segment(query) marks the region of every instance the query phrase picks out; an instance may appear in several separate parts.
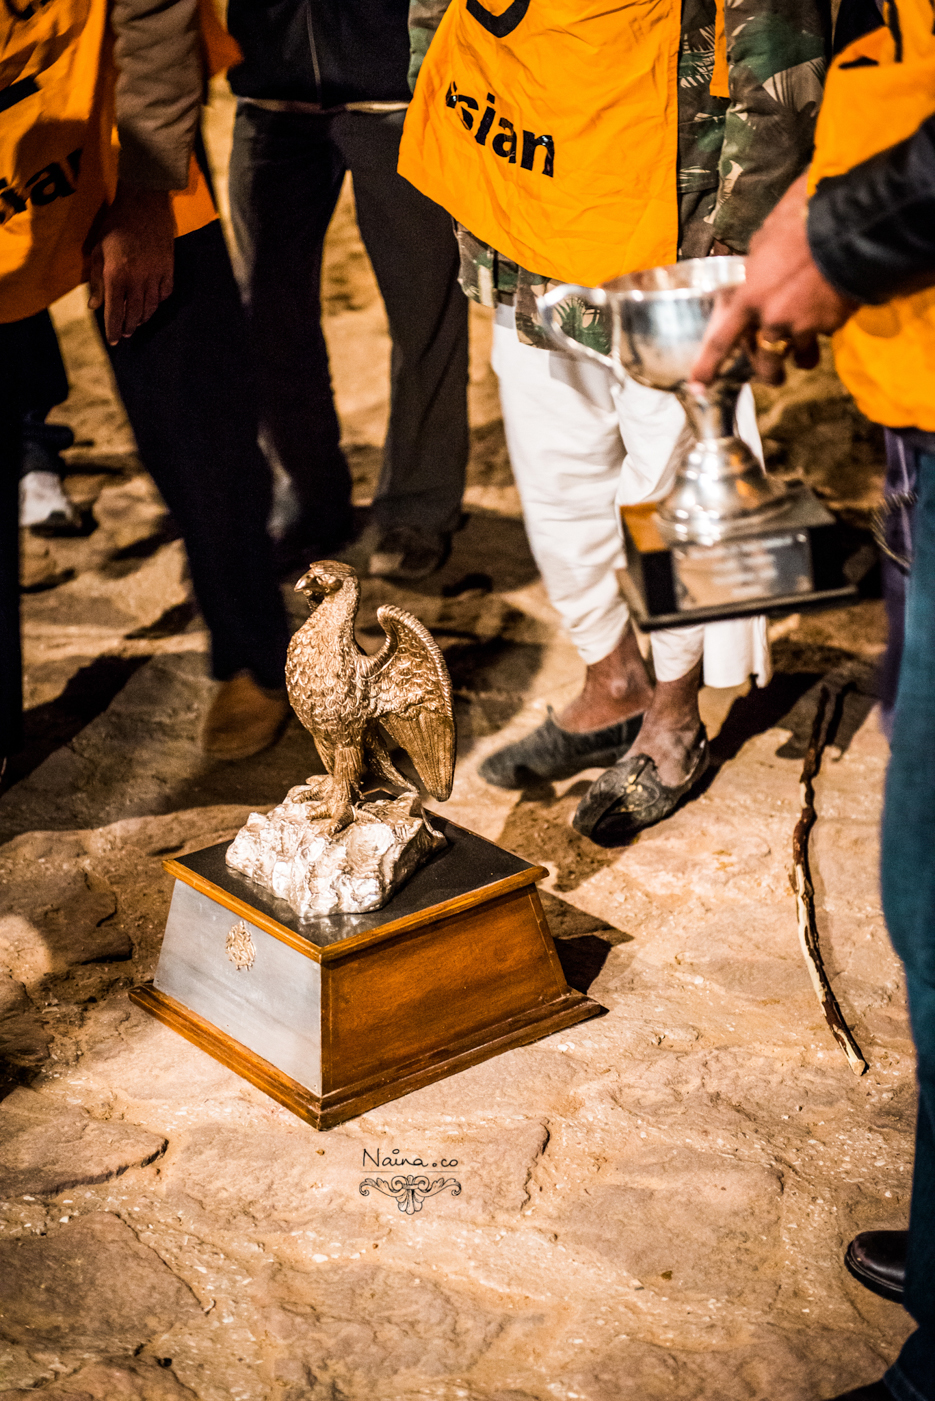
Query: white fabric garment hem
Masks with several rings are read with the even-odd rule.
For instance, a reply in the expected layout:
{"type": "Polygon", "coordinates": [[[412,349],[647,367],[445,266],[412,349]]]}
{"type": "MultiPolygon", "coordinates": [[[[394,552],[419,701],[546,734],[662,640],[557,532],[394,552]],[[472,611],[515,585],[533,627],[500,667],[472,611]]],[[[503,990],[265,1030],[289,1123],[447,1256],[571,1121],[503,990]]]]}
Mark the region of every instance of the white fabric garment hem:
{"type": "MultiPolygon", "coordinates": [[[[608,655],[618,643],[630,616],[615,575],[626,564],[619,525],[619,505],[662,499],[673,482],[672,453],[685,427],[684,413],[675,396],[628,381],[621,385],[603,366],[525,345],[516,338],[514,308],[501,305],[495,311],[492,362],[498,377],[508,446],[531,547],[550,598],[583,661],[590,666],[608,655]]],[[[714,687],[738,687],[753,674],[761,686],[769,681],[771,670],[765,617],[656,631],[650,637],[657,680],[677,680],[704,657],[704,682],[714,687]]],[[[738,432],[762,458],[752,391],[746,385],[738,405],[738,432]]]]}

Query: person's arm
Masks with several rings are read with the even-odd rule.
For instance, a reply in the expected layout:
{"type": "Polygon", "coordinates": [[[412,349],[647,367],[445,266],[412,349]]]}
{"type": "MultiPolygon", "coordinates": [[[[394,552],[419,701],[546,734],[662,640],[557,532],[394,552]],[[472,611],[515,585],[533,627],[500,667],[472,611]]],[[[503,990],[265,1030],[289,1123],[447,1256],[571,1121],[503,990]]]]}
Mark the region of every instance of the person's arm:
{"type": "Polygon", "coordinates": [[[882,304],[896,296],[932,282],[935,265],[935,114],[909,138],[839,176],[823,179],[818,185],[808,208],[807,235],[812,256],[826,280],[850,299],[866,304],[882,304]]]}
{"type": "Polygon", "coordinates": [[[714,219],[715,239],[732,252],[746,253],[752,235],[793,182],[810,163],[830,44],[830,15],[826,0],[740,0],[725,5],[724,16],[727,48],[730,101],[726,114],[719,172],[718,201],[714,219]]]}
{"type": "Polygon", "coordinates": [[[808,368],[817,363],[816,333],[834,331],[853,313],[857,304],[837,291],[823,276],[812,255],[807,235],[808,177],[806,172],[794,183],[751,240],[745,282],[724,298],[712,317],[692,373],[698,383],[710,383],[721,364],[739,341],[746,343],[757,377],[778,385],[783,379],[783,357],[792,348],[798,364],[808,368]]]}
{"type": "Polygon", "coordinates": [[[104,307],[105,336],[111,345],[132,334],[172,291],[175,229],[170,192],[185,188],[204,87],[198,20],[198,0],[113,0],[111,18],[115,38],[116,82],[116,118],[120,148],[117,191],[90,259],[91,308],[104,307]]]}
{"type": "Polygon", "coordinates": [[[421,66],[435,32],[449,4],[449,0],[410,0],[409,11],[410,61],[408,80],[410,90],[414,91],[416,82],[421,66]]]}
{"type": "Polygon", "coordinates": [[[821,181],[809,203],[806,175],[794,184],[752,241],[745,283],[712,319],[693,373],[698,382],[709,383],[729,351],[743,338],[751,347],[759,376],[780,383],[785,345],[792,349],[799,364],[815,364],[815,335],[837,331],[862,304],[876,304],[935,284],[935,115],[925,120],[915,134],[844,173],[821,181]],[[763,349],[763,342],[783,348],[777,353],[763,349]]]}
{"type": "Polygon", "coordinates": [[[199,33],[198,0],[112,0],[111,19],[115,39],[116,81],[116,120],[120,146],[119,177],[130,184],[152,190],[170,191],[186,188],[204,83],[199,33]]]}

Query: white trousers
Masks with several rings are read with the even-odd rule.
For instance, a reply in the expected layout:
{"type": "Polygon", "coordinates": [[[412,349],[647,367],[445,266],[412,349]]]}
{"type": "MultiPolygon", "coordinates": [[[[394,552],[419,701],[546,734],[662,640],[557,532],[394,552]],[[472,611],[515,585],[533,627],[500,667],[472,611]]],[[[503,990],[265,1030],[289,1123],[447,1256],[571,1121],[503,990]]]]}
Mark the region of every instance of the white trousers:
{"type": "MultiPolygon", "coordinates": [[[[586,665],[606,657],[617,644],[630,617],[614,572],[626,563],[617,507],[663,498],[673,483],[670,458],[685,425],[684,411],[675,396],[628,380],[622,385],[601,365],[529,346],[517,340],[512,307],[498,306],[495,317],[492,364],[497,375],[509,455],[521,499],[530,546],[551,601],[586,665]]],[[[650,638],[656,677],[663,682],[679,679],[703,657],[705,683],[719,688],[740,685],[753,673],[761,686],[768,682],[771,672],[765,617],[654,631],[650,638]]],[[[752,391],[746,385],[738,405],[738,433],[761,456],[752,391]]]]}

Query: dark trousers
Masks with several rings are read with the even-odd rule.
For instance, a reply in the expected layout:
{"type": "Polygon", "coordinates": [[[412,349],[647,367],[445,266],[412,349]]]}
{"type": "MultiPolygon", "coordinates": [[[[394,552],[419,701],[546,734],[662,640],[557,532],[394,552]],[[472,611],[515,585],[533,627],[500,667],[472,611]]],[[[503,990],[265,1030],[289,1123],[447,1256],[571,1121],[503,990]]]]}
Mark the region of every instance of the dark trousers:
{"type": "Polygon", "coordinates": [[[69,385],[54,326],[48,311],[44,310],[15,324],[14,337],[20,359],[20,380],[22,387],[22,453],[20,469],[21,477],[37,470],[64,473],[66,467],[58,453],[73,444],[74,436],[70,428],[62,424],[46,424],[46,418],[53,407],[64,402],[69,394],[69,385]]]}
{"type": "MultiPolygon", "coordinates": [[[[66,445],[71,433],[66,428],[48,429],[43,421],[51,408],[67,399],[69,387],[54,328],[48,311],[44,310],[28,318],[0,325],[0,764],[18,748],[22,740],[22,678],[19,588],[19,480],[28,466],[30,471],[37,463],[24,452],[29,440],[41,442],[53,433],[59,437],[58,447],[66,445]]],[[[47,461],[51,468],[60,460],[54,455],[47,461]]]]}
{"type": "Polygon", "coordinates": [[[404,113],[341,113],[330,117],[267,111],[242,102],[236,119],[229,181],[234,224],[245,271],[244,293],[260,371],[261,418],[265,435],[294,486],[305,521],[323,545],[346,527],[351,488],[331,388],[327,351],[321,328],[320,276],[323,244],[346,170],[352,172],[358,224],[385,303],[392,342],[391,413],[374,513],[382,527],[418,526],[427,531],[448,532],[458,524],[468,449],[466,393],[468,364],[467,303],[457,283],[458,254],[449,216],[396,173],[404,113]]]}
{"type": "Polygon", "coordinates": [[[282,687],[289,628],[274,572],[271,543],[265,527],[271,508],[271,475],[258,445],[255,395],[245,319],[220,224],[216,222],[176,240],[174,290],[145,325],[107,352],[145,467],[154,480],[183,534],[196,598],[212,636],[212,674],[223,680],[246,668],[263,687],[282,687]]]}
{"type": "Polygon", "coordinates": [[[882,866],[883,908],[894,946],[905,965],[912,1027],[918,1058],[919,1107],[909,1232],[905,1306],[918,1325],[884,1380],[898,1401],[935,1401],[935,743],[935,454],[918,453],[918,500],[915,511],[912,565],[908,583],[904,644],[895,710],[884,814],[882,866]]]}
{"type": "Polygon", "coordinates": [[[20,746],[22,735],[22,684],[20,638],[19,547],[19,488],[23,402],[19,374],[17,323],[0,324],[0,764],[20,746]]]}
{"type": "Polygon", "coordinates": [[[10,326],[23,367],[23,411],[42,421],[53,407],[64,402],[69,395],[69,385],[54,326],[47,310],[10,326]]]}

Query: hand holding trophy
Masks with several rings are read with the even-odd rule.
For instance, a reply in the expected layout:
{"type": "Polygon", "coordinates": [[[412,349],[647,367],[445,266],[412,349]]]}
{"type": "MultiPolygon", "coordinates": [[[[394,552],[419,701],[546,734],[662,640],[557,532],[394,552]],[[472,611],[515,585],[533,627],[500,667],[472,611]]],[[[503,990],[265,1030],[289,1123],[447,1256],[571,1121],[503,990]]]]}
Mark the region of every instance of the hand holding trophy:
{"type": "Polygon", "coordinates": [[[691,381],[691,370],[717,303],[745,280],[745,262],[738,256],[690,260],[625,276],[597,288],[563,284],[538,300],[543,323],[558,349],[604,364],[622,384],[628,375],[647,386],[675,393],[686,411],[688,433],[675,449],[674,483],[662,502],[621,507],[628,565],[621,583],[637,623],[647,629],[840,603],[856,597],[855,582],[848,577],[847,544],[838,524],[807,487],[769,479],[759,459],[735,433],[736,400],[753,371],[742,347],[732,352],[709,387],[691,381]],[[561,326],[561,305],[572,297],[609,312],[613,337],[609,356],[572,339],[561,326]]]}

